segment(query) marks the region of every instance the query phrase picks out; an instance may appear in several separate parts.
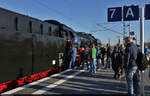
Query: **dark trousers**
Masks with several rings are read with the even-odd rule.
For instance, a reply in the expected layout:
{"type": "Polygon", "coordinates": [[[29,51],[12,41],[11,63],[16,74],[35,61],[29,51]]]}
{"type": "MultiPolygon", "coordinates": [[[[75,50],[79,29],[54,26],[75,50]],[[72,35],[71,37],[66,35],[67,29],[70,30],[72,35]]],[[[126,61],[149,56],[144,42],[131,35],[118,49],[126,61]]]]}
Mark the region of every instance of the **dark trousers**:
{"type": "Polygon", "coordinates": [[[109,57],[108,56],[106,60],[106,64],[105,68],[110,68],[111,62],[111,58],[109,57]]]}
{"type": "Polygon", "coordinates": [[[101,62],[102,60],[102,66],[104,66],[104,61],[105,55],[102,55],[101,62]]]}
{"type": "Polygon", "coordinates": [[[83,69],[85,68],[85,62],[87,65],[87,69],[89,69],[88,59],[83,59],[81,63],[82,67],[80,68],[83,69]]]}

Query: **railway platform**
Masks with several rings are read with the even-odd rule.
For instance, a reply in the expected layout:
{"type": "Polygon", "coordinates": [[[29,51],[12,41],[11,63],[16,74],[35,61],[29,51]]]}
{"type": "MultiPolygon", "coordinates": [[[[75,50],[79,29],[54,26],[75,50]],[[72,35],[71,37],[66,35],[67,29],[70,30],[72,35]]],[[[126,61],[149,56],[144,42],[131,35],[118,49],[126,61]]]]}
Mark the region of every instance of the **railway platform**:
{"type": "MultiPolygon", "coordinates": [[[[113,73],[112,69],[102,69],[98,70],[95,74],[91,75],[86,69],[84,70],[74,69],[76,70],[69,69],[64,71],[50,76],[39,80],[23,86],[21,87],[16,88],[12,90],[5,92],[1,94],[3,96],[11,94],[12,95],[42,95],[60,95],[65,94],[70,95],[74,94],[75,95],[87,95],[92,94],[97,95],[101,95],[103,94],[111,96],[122,95],[126,96],[127,95],[127,91],[125,78],[121,79],[122,80],[117,80],[113,78],[113,73]]],[[[145,82],[145,96],[149,96],[150,94],[150,84],[149,82],[145,82]]],[[[149,69],[147,69],[145,73],[149,72],[149,69]]],[[[145,81],[147,81],[146,79],[145,81]]]]}

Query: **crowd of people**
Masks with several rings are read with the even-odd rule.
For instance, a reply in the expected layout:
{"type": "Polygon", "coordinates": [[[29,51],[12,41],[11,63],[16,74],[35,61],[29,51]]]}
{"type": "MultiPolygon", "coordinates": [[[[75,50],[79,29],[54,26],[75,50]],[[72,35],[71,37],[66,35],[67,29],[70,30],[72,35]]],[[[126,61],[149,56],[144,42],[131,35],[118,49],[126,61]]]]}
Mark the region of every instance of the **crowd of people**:
{"type": "Polygon", "coordinates": [[[70,68],[74,69],[75,65],[76,54],[75,56],[75,54],[79,53],[81,58],[80,61],[80,66],[82,70],[86,68],[91,73],[96,73],[96,71],[102,68],[107,69],[107,68],[111,68],[112,66],[112,70],[113,68],[115,75],[114,73],[114,78],[117,79],[119,79],[123,74],[123,61],[124,49],[123,45],[121,45],[118,43],[113,49],[111,45],[110,47],[110,44],[107,44],[105,48],[103,44],[99,46],[97,46],[94,44],[93,43],[90,47],[90,49],[87,45],[83,46],[79,49],[76,48],[74,44],[72,44],[72,47],[70,49],[70,55],[71,53],[70,58],[69,67],[67,68],[72,69],[70,68]]]}
{"type": "MultiPolygon", "coordinates": [[[[82,70],[86,68],[92,74],[96,73],[97,70],[104,69],[112,68],[114,72],[114,76],[112,76],[116,79],[120,79],[123,77],[125,77],[127,82],[128,90],[128,94],[140,94],[139,88],[140,89],[138,82],[139,82],[139,72],[138,67],[136,63],[137,54],[139,49],[138,48],[133,42],[132,39],[133,38],[127,37],[125,39],[125,44],[122,44],[118,43],[114,46],[113,47],[108,44],[105,47],[103,44],[99,46],[94,45],[96,44],[91,44],[91,46],[83,45],[80,49],[79,51],[73,43],[72,46],[69,51],[71,55],[70,54],[70,58],[71,56],[68,68],[70,69],[70,68],[74,69],[75,65],[76,54],[79,53],[81,58],[80,62],[80,66],[82,70]],[[91,48],[88,48],[89,47],[91,48]]],[[[147,47],[145,49],[145,54],[148,58],[149,54],[149,51],[147,47]]]]}

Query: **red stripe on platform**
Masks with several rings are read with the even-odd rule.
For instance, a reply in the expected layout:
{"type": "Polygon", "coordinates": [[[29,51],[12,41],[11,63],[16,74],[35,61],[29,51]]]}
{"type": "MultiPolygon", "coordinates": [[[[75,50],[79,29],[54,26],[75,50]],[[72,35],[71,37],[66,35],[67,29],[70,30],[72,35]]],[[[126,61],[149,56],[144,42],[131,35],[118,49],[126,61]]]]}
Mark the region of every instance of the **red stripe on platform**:
{"type": "Polygon", "coordinates": [[[14,88],[19,87],[32,82],[46,77],[55,73],[57,73],[63,71],[62,68],[58,67],[52,70],[50,70],[50,69],[43,72],[34,74],[29,76],[22,77],[17,80],[16,80],[5,82],[1,84],[0,85],[0,93],[10,90],[14,88]]]}

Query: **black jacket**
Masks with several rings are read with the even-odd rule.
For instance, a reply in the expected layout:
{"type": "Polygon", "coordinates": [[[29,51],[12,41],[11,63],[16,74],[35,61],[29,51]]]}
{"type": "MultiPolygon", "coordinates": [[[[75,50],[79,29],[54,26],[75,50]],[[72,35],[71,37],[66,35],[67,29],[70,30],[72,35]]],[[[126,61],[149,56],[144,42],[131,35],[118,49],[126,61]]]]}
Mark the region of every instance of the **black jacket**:
{"type": "Polygon", "coordinates": [[[107,49],[107,57],[110,57],[111,55],[111,49],[110,45],[107,49]]]}
{"type": "Polygon", "coordinates": [[[122,66],[122,62],[121,53],[113,51],[111,55],[112,65],[112,69],[114,70],[118,70],[118,68],[122,66]]]}
{"type": "Polygon", "coordinates": [[[124,67],[129,69],[135,66],[137,66],[136,61],[138,49],[136,45],[132,42],[128,44],[127,45],[125,50],[124,59],[124,67]]]}
{"type": "Polygon", "coordinates": [[[101,54],[104,55],[105,55],[106,51],[104,47],[103,47],[99,50],[101,50],[101,54]]]}

